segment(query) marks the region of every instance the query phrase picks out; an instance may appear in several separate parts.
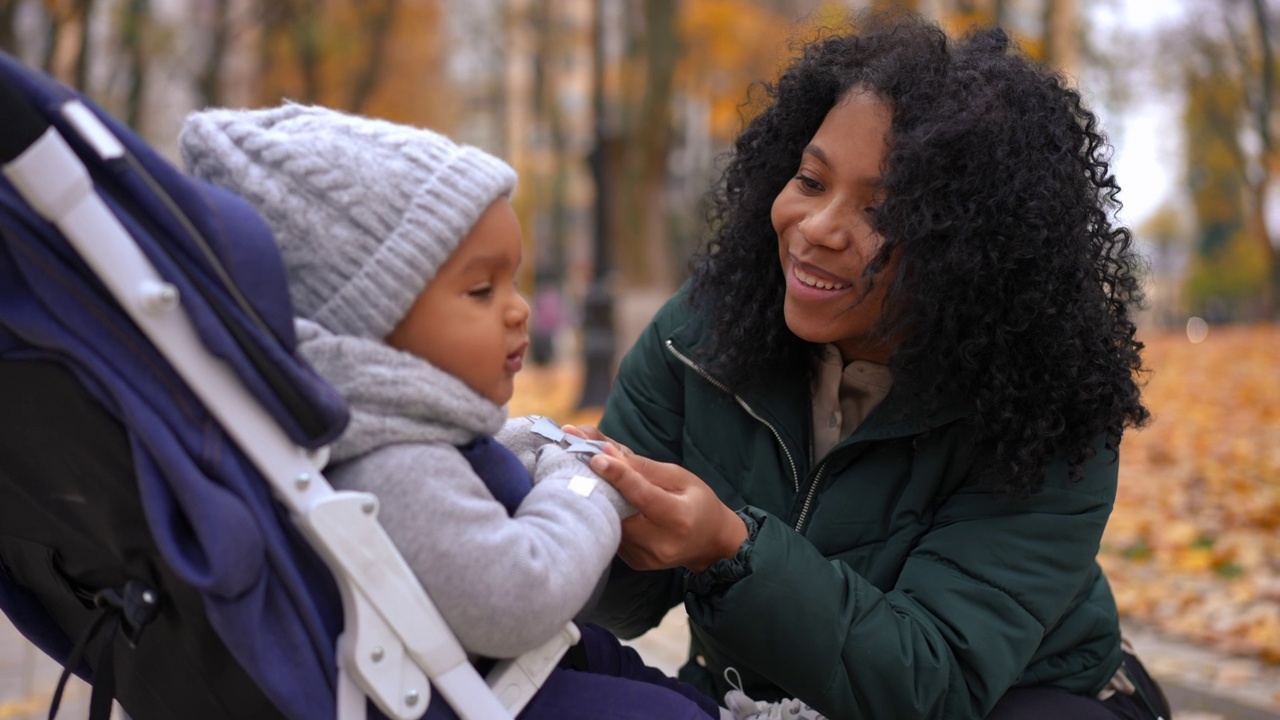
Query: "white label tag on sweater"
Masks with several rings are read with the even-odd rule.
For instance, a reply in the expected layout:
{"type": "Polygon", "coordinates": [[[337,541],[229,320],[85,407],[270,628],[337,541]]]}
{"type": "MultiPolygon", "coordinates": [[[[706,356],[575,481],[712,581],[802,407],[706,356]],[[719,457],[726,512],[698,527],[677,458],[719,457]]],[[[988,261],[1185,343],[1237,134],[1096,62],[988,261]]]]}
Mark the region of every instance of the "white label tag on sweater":
{"type": "Polygon", "coordinates": [[[592,493],[598,482],[597,478],[579,475],[575,475],[569,480],[568,487],[569,490],[583,497],[587,497],[592,493]]]}

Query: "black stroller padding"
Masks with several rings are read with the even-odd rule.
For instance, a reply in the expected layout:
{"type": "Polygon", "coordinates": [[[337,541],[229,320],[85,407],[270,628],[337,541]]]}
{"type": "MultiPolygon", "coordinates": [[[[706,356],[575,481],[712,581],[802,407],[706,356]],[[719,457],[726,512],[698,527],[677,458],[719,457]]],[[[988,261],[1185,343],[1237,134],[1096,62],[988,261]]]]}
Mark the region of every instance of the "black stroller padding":
{"type": "MultiPolygon", "coordinates": [[[[127,633],[117,633],[112,644],[116,695],[134,720],[183,718],[202,719],[278,718],[283,717],[229,653],[209,624],[199,594],[175,577],[159,556],[143,514],[128,438],[124,428],[86,391],[72,373],[53,362],[0,362],[0,498],[0,561],[8,575],[40,604],[68,638],[79,638],[105,611],[90,604],[93,593],[124,587],[129,581],[142,582],[157,592],[157,613],[132,642],[127,633]]],[[[103,638],[91,640],[78,674],[96,677],[103,638]]]]}

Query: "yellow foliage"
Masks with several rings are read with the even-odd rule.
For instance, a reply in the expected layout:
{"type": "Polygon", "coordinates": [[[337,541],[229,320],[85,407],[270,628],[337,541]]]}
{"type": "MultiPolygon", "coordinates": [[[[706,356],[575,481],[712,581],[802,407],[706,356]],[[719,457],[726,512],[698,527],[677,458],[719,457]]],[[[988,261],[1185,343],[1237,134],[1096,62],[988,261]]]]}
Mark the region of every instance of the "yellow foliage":
{"type": "Polygon", "coordinates": [[[1212,257],[1196,256],[1187,278],[1187,291],[1190,301],[1198,303],[1213,297],[1229,300],[1253,297],[1269,282],[1270,260],[1261,246],[1242,230],[1232,234],[1226,245],[1212,257]]]}
{"type": "Polygon", "coordinates": [[[787,42],[793,27],[789,19],[747,0],[701,0],[682,4],[678,21],[680,39],[685,52],[676,71],[676,84],[688,95],[701,98],[708,103],[710,114],[709,122],[712,135],[723,140],[732,139],[741,129],[743,119],[738,109],[746,98],[744,91],[752,83],[773,80],[788,57],[787,42]]]}
{"type": "Polygon", "coordinates": [[[1280,325],[1262,325],[1247,327],[1213,326],[1204,342],[1193,345],[1182,331],[1145,332],[1140,338],[1148,345],[1143,358],[1153,370],[1143,396],[1154,417],[1148,428],[1127,433],[1122,444],[1120,481],[1115,510],[1105,533],[1099,559],[1111,580],[1122,615],[1227,651],[1251,655],[1270,662],[1280,662],[1280,449],[1280,371],[1280,325]]]}
{"type": "Polygon", "coordinates": [[[321,3],[281,0],[272,6],[274,21],[263,26],[263,65],[259,82],[259,101],[265,105],[276,104],[285,98],[448,131],[458,106],[445,78],[440,32],[441,20],[438,2],[391,0],[387,3],[356,0],[337,0],[321,3]]]}

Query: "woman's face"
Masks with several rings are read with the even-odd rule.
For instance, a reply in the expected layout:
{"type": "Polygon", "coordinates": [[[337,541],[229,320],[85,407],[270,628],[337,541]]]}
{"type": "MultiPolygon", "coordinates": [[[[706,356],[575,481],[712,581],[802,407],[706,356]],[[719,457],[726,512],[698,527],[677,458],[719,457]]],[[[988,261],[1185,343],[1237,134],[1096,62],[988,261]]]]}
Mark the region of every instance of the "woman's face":
{"type": "Polygon", "coordinates": [[[892,265],[880,273],[870,293],[862,273],[884,242],[873,226],[873,216],[883,197],[879,184],[888,147],[892,112],[890,105],[868,92],[856,91],[847,94],[831,109],[800,158],[798,171],[774,200],[771,216],[779,241],[779,254],[786,285],[784,313],[789,330],[810,343],[835,343],[846,363],[857,358],[885,364],[894,350],[891,344],[870,334],[880,315],[892,265]]]}

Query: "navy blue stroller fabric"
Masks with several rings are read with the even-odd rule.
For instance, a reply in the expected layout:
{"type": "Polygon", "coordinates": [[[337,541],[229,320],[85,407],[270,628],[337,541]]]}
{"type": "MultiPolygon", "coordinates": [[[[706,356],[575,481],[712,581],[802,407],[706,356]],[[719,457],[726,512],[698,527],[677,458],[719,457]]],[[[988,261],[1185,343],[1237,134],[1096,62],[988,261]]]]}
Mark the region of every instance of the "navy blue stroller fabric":
{"type": "MultiPolygon", "coordinates": [[[[335,639],[342,626],[341,601],[330,572],[292,526],[259,473],[107,291],[58,230],[37,215],[4,177],[0,179],[0,360],[53,359],[65,365],[128,430],[149,529],[169,566],[202,595],[210,622],[231,653],[286,716],[294,718],[332,717],[335,712],[335,639]]],[[[67,139],[90,171],[97,190],[165,280],[174,285],[205,346],[225,362],[298,445],[314,449],[334,440],[346,425],[347,409],[339,394],[294,355],[295,341],[283,267],[267,226],[240,198],[183,174],[121,124],[78,93],[0,53],[0,75],[67,139]],[[128,149],[124,158],[103,162],[61,118],[57,108],[75,98],[91,109],[128,149]]],[[[24,634],[55,659],[65,659],[71,642],[0,568],[0,607],[24,634]]]]}

